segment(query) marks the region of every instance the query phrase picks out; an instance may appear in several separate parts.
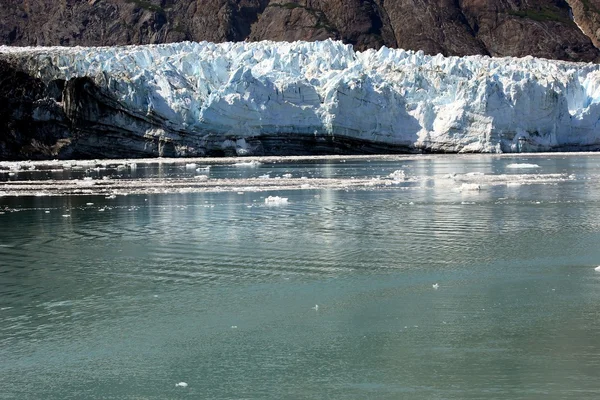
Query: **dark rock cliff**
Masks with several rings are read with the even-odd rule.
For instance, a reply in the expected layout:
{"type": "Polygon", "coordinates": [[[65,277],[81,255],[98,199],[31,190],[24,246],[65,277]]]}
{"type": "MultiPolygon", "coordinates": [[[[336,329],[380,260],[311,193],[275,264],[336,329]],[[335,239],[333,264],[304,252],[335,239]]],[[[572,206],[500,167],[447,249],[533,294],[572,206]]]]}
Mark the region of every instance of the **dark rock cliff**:
{"type": "Polygon", "coordinates": [[[352,44],[358,49],[377,48],[383,45],[447,55],[487,54],[494,56],[534,56],[575,61],[596,61],[600,54],[597,47],[600,41],[600,0],[289,0],[54,0],[5,0],[0,3],[0,43],[12,45],[81,45],[85,46],[160,43],[187,40],[201,41],[284,40],[300,40],[339,39],[352,44]]]}

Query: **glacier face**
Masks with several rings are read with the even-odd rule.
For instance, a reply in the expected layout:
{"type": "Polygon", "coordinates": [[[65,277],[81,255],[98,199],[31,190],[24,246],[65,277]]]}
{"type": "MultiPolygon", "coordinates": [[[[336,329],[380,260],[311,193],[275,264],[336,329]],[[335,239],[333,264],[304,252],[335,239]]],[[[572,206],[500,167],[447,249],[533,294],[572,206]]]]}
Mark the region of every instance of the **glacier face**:
{"type": "Polygon", "coordinates": [[[284,147],[295,140],[322,141],[348,141],[348,152],[397,150],[455,152],[513,152],[567,150],[594,150],[600,148],[600,66],[527,58],[491,58],[484,56],[457,57],[429,56],[422,53],[384,48],[357,53],[348,45],[329,40],[321,42],[191,43],[101,48],[22,48],[0,47],[0,56],[45,83],[87,77],[103,92],[112,97],[121,111],[135,114],[148,122],[135,127],[120,115],[104,116],[103,125],[123,126],[145,140],[159,140],[173,143],[179,155],[202,155],[212,146],[241,155],[265,153],[265,142],[277,139],[279,144],[266,153],[290,154],[284,147]]]}

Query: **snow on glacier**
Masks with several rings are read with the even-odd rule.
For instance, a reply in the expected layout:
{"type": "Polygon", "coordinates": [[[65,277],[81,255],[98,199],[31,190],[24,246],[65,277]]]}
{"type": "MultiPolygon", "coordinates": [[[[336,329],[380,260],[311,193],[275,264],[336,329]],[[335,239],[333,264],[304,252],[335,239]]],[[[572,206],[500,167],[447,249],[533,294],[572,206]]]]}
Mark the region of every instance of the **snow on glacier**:
{"type": "MultiPolygon", "coordinates": [[[[531,58],[492,58],[485,56],[454,57],[432,56],[417,52],[385,48],[358,52],[340,42],[328,40],[323,42],[183,43],[159,45],[90,48],[28,48],[0,47],[0,52],[16,61],[29,73],[46,81],[89,76],[100,86],[109,90],[127,108],[161,117],[168,127],[183,132],[224,134],[241,155],[252,153],[244,139],[264,135],[282,135],[344,136],[377,143],[399,145],[420,150],[471,152],[502,152],[587,149],[600,145],[600,66],[593,64],[574,63],[531,58]]],[[[161,128],[145,132],[151,136],[163,135],[161,128]]]]}

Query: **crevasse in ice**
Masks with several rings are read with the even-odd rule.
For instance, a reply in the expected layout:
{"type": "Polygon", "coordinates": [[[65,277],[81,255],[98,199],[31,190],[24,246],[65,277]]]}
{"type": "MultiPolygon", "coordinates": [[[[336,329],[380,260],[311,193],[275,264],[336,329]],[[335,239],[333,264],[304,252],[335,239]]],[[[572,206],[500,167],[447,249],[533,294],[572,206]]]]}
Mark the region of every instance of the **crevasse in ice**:
{"type": "Polygon", "coordinates": [[[340,42],[328,40],[321,42],[194,43],[190,42],[160,45],[94,48],[22,48],[0,47],[0,51],[20,60],[21,66],[30,73],[46,81],[85,76],[91,77],[98,85],[107,89],[127,108],[160,116],[171,128],[199,134],[211,132],[241,139],[263,135],[320,135],[341,136],[385,144],[404,145],[410,148],[449,151],[498,152],[564,149],[588,149],[600,144],[600,69],[598,65],[527,58],[492,58],[485,56],[455,57],[431,56],[418,52],[384,48],[359,52],[340,42]]]}

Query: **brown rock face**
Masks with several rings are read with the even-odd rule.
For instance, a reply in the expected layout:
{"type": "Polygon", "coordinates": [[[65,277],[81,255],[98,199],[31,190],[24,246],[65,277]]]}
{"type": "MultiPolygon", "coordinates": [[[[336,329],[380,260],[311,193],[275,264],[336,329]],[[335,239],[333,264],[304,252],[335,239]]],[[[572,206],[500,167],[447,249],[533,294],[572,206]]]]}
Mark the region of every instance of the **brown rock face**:
{"type": "Polygon", "coordinates": [[[600,0],[394,0],[83,0],[5,0],[0,3],[0,43],[14,45],[113,45],[159,43],[187,40],[219,42],[249,40],[320,40],[328,38],[338,39],[354,45],[356,49],[377,48],[384,46],[420,50],[432,54],[457,55],[486,54],[494,56],[532,56],[578,61],[596,61],[600,53],[594,45],[600,46],[600,0]],[[581,30],[573,20],[573,14],[581,30]]]}
{"type": "Polygon", "coordinates": [[[569,5],[571,6],[574,19],[581,29],[592,41],[596,47],[600,47],[600,0],[568,0],[569,5]]]}

